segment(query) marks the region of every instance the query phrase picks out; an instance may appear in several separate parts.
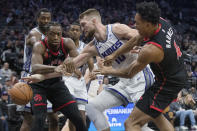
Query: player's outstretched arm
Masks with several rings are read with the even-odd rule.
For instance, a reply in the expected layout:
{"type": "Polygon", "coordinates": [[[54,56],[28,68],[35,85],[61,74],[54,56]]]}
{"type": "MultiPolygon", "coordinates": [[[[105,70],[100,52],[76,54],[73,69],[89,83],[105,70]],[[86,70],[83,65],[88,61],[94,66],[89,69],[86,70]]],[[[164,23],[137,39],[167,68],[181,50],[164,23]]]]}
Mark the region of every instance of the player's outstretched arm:
{"type": "Polygon", "coordinates": [[[78,56],[73,59],[73,61],[75,64],[75,65],[77,68],[81,66],[86,63],[87,63],[87,62],[90,58],[94,56],[98,56],[98,53],[95,46],[94,45],[94,40],[93,40],[88,44],[87,44],[83,50],[78,56]]]}
{"type": "Polygon", "coordinates": [[[163,50],[153,45],[145,45],[140,51],[138,58],[131,63],[127,68],[115,69],[111,68],[113,67],[108,67],[104,66],[99,70],[94,71],[98,74],[99,73],[105,75],[110,75],[117,76],[125,78],[131,78],[136,75],[136,74],[142,70],[150,63],[155,62],[153,63],[158,63],[162,61],[164,56],[164,54],[163,50]]]}

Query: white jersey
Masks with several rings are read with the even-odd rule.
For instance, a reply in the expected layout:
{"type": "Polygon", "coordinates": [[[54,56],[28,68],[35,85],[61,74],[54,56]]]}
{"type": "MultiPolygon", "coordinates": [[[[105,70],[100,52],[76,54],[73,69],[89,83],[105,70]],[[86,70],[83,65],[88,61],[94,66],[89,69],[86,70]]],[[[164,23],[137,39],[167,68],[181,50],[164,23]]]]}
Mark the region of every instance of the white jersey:
{"type": "MultiPolygon", "coordinates": [[[[154,77],[151,70],[149,66],[148,66],[142,71],[141,71],[138,73],[133,77],[129,79],[125,78],[120,78],[120,81],[116,84],[113,86],[106,89],[107,90],[111,92],[118,97],[123,100],[124,104],[125,105],[126,105],[130,102],[136,102],[143,93],[144,93],[145,89],[151,87],[154,81],[154,77]]],[[[100,56],[104,58],[105,57],[113,53],[114,52],[123,45],[123,41],[117,38],[114,33],[113,34],[112,27],[114,25],[107,25],[107,37],[106,41],[102,42],[98,41],[95,39],[95,43],[94,43],[100,56]]],[[[129,52],[130,53],[126,53],[118,57],[112,64],[113,68],[117,69],[120,68],[128,67],[136,58],[137,56],[137,54],[132,54],[129,52]]]]}
{"type": "MultiPolygon", "coordinates": [[[[31,65],[32,51],[33,47],[29,46],[27,46],[26,42],[27,36],[25,36],[24,52],[24,54],[23,63],[24,61],[23,70],[26,72],[21,76],[25,77],[23,76],[27,76],[27,74],[31,72],[31,65]]],[[[37,32],[41,34],[41,39],[44,39],[45,37],[45,35],[39,31],[38,27],[31,29],[34,30],[37,32]]]]}
{"type": "MultiPolygon", "coordinates": [[[[105,57],[113,53],[114,52],[123,45],[123,41],[122,41],[116,37],[112,30],[112,26],[114,25],[107,25],[107,37],[106,41],[102,42],[98,41],[95,39],[95,45],[100,56],[104,58],[105,57]]],[[[113,68],[127,67],[137,56],[136,54],[126,53],[122,55],[117,58],[112,64],[113,68]]]]}
{"type": "Polygon", "coordinates": [[[79,47],[77,49],[78,53],[81,53],[84,47],[85,47],[85,43],[84,42],[80,40],[79,43],[79,47]]]}

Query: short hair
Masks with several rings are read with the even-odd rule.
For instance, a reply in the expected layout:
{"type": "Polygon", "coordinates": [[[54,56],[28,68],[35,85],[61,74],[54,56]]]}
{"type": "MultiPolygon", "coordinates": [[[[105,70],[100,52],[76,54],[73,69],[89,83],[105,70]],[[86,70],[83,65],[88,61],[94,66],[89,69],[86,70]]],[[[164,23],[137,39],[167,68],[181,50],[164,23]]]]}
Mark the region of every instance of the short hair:
{"type": "Polygon", "coordinates": [[[37,12],[36,19],[41,15],[41,11],[42,12],[52,13],[46,8],[42,8],[37,12]]]}
{"type": "Polygon", "coordinates": [[[53,26],[57,26],[61,27],[62,30],[62,27],[60,23],[53,21],[52,21],[48,23],[47,26],[47,31],[49,31],[50,27],[53,26]]]}
{"type": "Polygon", "coordinates": [[[76,21],[74,22],[69,26],[74,25],[80,26],[79,21],[76,21]]]}
{"type": "Polygon", "coordinates": [[[159,22],[160,17],[161,15],[161,11],[157,4],[154,2],[140,2],[142,3],[138,3],[136,7],[137,13],[139,13],[139,14],[143,20],[148,21],[146,22],[151,22],[153,24],[158,24],[159,22]]]}
{"type": "Polygon", "coordinates": [[[79,19],[83,19],[85,15],[86,16],[97,16],[100,20],[101,18],[101,16],[98,10],[93,8],[92,8],[90,9],[89,9],[79,15],[79,19]]]}

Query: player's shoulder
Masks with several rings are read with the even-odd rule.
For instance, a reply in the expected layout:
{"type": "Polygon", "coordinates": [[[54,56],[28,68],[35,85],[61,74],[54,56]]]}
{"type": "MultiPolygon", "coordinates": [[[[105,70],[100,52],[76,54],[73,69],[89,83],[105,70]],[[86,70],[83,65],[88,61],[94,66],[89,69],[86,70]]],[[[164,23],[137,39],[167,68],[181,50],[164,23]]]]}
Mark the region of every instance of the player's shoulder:
{"type": "Polygon", "coordinates": [[[64,43],[69,43],[74,41],[70,38],[66,37],[62,37],[62,39],[64,43]]]}
{"type": "Polygon", "coordinates": [[[113,28],[113,29],[117,29],[130,28],[128,25],[120,23],[113,23],[115,24],[111,24],[113,28]]]}
{"type": "Polygon", "coordinates": [[[30,37],[34,37],[32,36],[38,37],[36,36],[41,36],[40,32],[37,31],[36,28],[34,28],[31,30],[30,31],[28,35],[30,37]]]}
{"type": "Polygon", "coordinates": [[[137,30],[132,28],[125,24],[117,23],[113,24],[112,25],[112,31],[115,33],[119,33],[117,34],[124,32],[129,32],[136,33],[137,31],[137,30]]]}
{"type": "Polygon", "coordinates": [[[42,54],[43,53],[45,52],[46,46],[41,42],[43,41],[38,41],[34,44],[33,48],[33,52],[37,52],[42,54]]]}
{"type": "Polygon", "coordinates": [[[74,41],[70,38],[66,37],[67,38],[63,37],[62,38],[64,47],[65,47],[69,49],[77,48],[75,46],[75,45],[74,41]]]}
{"type": "Polygon", "coordinates": [[[34,48],[38,49],[39,48],[46,48],[43,42],[42,41],[38,41],[34,44],[34,48]]]}

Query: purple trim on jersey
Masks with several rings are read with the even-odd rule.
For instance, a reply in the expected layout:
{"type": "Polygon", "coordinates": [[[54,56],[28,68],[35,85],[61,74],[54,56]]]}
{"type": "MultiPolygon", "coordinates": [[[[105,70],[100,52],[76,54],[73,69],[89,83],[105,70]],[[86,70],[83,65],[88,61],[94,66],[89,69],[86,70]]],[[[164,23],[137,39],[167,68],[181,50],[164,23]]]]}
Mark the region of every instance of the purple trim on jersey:
{"type": "Polygon", "coordinates": [[[147,81],[146,83],[147,80],[145,76],[144,69],[143,72],[145,80],[145,91],[147,88],[147,81]]]}
{"type": "Polygon", "coordinates": [[[98,47],[96,45],[97,40],[95,38],[94,42],[94,46],[95,46],[99,56],[103,58],[100,53],[98,47]]]}
{"type": "Polygon", "coordinates": [[[89,101],[81,98],[75,98],[75,100],[79,100],[82,101],[87,102],[89,101]]]}
{"type": "Polygon", "coordinates": [[[128,103],[129,103],[128,99],[122,94],[118,91],[112,88],[107,88],[115,92],[125,99],[128,103]]]}
{"type": "Polygon", "coordinates": [[[150,86],[152,85],[152,79],[153,81],[154,82],[153,78],[154,79],[152,75],[152,73],[148,67],[146,67],[146,71],[147,71],[149,76],[150,86]]]}
{"type": "Polygon", "coordinates": [[[111,31],[114,36],[119,40],[120,40],[115,34],[112,29],[112,24],[111,26],[111,31]]]}

